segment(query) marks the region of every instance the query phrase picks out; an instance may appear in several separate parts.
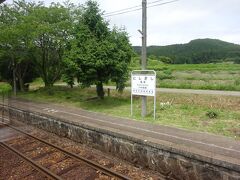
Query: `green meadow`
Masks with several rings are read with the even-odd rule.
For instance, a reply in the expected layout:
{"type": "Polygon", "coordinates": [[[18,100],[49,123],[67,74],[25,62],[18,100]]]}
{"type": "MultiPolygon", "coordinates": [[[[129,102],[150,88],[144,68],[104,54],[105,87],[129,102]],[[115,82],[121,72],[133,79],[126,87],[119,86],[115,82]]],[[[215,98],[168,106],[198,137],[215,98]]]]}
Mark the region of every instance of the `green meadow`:
{"type": "MultiPolygon", "coordinates": [[[[150,60],[148,63],[148,69],[156,70],[157,74],[157,87],[169,88],[192,89],[221,90],[240,91],[240,64],[225,63],[213,64],[164,64],[158,61],[154,60],[150,60]]],[[[136,65],[135,67],[132,63],[131,70],[140,69],[140,67],[136,65]]]]}

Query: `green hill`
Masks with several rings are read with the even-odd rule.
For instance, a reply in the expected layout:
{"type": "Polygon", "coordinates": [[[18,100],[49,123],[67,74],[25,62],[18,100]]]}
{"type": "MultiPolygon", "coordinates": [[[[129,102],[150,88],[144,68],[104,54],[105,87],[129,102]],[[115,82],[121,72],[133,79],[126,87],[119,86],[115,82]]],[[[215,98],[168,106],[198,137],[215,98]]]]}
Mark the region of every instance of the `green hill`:
{"type": "MultiPolygon", "coordinates": [[[[195,39],[197,40],[193,40],[186,44],[179,44],[164,46],[150,46],[147,48],[148,56],[151,57],[155,57],[158,59],[162,57],[160,56],[163,56],[171,58],[173,63],[178,64],[182,64],[186,63],[191,64],[191,63],[195,64],[204,63],[218,62],[227,61],[232,61],[239,62],[240,56],[240,45],[235,44],[215,39],[195,39]]],[[[141,53],[141,47],[139,46],[135,46],[133,47],[136,53],[140,55],[141,53]]]]}

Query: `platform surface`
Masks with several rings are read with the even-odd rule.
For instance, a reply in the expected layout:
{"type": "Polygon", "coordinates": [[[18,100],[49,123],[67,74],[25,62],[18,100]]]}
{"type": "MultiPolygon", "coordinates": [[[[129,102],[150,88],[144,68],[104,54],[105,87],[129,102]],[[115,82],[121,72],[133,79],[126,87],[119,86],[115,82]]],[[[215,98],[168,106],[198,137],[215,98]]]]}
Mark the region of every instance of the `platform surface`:
{"type": "Polygon", "coordinates": [[[222,136],[215,135],[207,133],[197,132],[171,127],[158,125],[124,118],[114,117],[106,115],[99,113],[91,112],[74,107],[70,107],[62,105],[53,104],[45,103],[38,103],[20,99],[11,99],[10,104],[12,106],[24,110],[35,112],[52,116],[58,118],[63,119],[68,122],[76,124],[82,124],[100,129],[107,131],[125,135],[139,139],[144,140],[144,142],[148,142],[161,145],[170,149],[174,149],[180,152],[185,152],[190,153],[211,159],[211,161],[220,160],[220,161],[230,163],[240,167],[240,141],[235,139],[222,136]]]}

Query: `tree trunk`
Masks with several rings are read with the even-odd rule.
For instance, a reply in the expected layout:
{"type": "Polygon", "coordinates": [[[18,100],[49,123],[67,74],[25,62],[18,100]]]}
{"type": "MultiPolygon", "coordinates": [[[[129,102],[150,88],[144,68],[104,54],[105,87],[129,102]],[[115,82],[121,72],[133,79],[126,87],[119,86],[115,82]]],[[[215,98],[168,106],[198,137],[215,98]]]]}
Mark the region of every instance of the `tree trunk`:
{"type": "Polygon", "coordinates": [[[21,92],[25,91],[24,84],[22,77],[18,77],[19,81],[20,90],[21,92]]]}
{"type": "Polygon", "coordinates": [[[2,93],[2,105],[3,103],[2,108],[2,122],[4,122],[4,93],[2,93]]]}
{"type": "Polygon", "coordinates": [[[45,82],[44,80],[44,84],[46,88],[53,87],[53,83],[51,83],[46,80],[45,82]]]}
{"type": "Polygon", "coordinates": [[[12,60],[13,72],[12,70],[13,76],[13,89],[14,95],[15,97],[17,93],[17,89],[16,85],[17,87],[16,82],[16,70],[15,61],[13,55],[12,56],[12,60]]]}
{"type": "Polygon", "coordinates": [[[102,82],[100,82],[96,84],[96,88],[97,94],[100,99],[104,99],[104,93],[105,95],[102,82]]]}

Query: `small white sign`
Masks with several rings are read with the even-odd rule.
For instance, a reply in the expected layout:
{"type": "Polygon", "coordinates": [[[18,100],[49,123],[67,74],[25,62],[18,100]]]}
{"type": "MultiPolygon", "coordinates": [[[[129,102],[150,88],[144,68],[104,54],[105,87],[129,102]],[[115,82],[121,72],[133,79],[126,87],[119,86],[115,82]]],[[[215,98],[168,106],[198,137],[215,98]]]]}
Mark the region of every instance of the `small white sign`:
{"type": "Polygon", "coordinates": [[[133,95],[150,96],[155,96],[156,80],[156,76],[152,74],[132,74],[131,80],[132,84],[132,86],[131,90],[133,95]]]}

